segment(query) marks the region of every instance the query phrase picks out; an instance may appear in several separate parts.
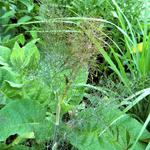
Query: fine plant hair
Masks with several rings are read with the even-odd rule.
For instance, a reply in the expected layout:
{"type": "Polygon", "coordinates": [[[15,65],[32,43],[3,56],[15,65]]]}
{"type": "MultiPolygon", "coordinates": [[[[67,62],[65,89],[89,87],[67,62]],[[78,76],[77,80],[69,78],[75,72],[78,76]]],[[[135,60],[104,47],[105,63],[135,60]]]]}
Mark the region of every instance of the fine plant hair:
{"type": "MultiPolygon", "coordinates": [[[[61,111],[61,104],[65,101],[69,91],[77,76],[81,70],[88,70],[88,68],[94,67],[94,66],[98,52],[94,47],[90,41],[86,34],[86,32],[90,32],[94,35],[95,34],[100,38],[101,38],[100,31],[96,31],[92,32],[92,26],[101,26],[100,25],[93,22],[82,21],[80,22],[70,22],[64,21],[65,16],[63,16],[61,9],[59,11],[56,5],[56,7],[52,6],[47,2],[42,3],[44,10],[40,13],[44,14],[43,17],[44,23],[41,24],[41,28],[40,35],[43,42],[41,48],[45,50],[42,52],[42,56],[45,60],[46,57],[49,60],[47,66],[50,66],[50,70],[53,70],[53,75],[50,79],[55,81],[57,75],[58,76],[64,72],[64,77],[66,84],[63,90],[59,93],[57,93],[57,104],[55,108],[56,115],[55,122],[55,127],[53,140],[52,145],[53,149],[58,146],[57,142],[59,142],[57,135],[60,128],[62,114],[61,111]]],[[[59,83],[60,85],[62,81],[60,79],[59,83]]],[[[52,86],[50,81],[49,86],[52,86]]],[[[100,27],[98,28],[101,29],[100,27]]]]}
{"type": "Polygon", "coordinates": [[[71,74],[72,78],[72,79],[69,80],[73,80],[74,76],[74,71],[76,75],[76,69],[87,67],[89,69],[95,70],[97,68],[96,63],[96,58],[98,54],[98,51],[91,42],[86,33],[89,32],[93,34],[91,35],[97,36],[102,42],[102,28],[99,23],[87,21],[82,21],[82,20],[78,22],[74,21],[65,21],[65,16],[62,15],[62,10],[58,10],[58,6],[56,7],[50,5],[47,0],[46,2],[48,3],[43,2],[44,9],[45,7],[44,12],[40,13],[45,14],[44,19],[44,23],[41,24],[41,27],[42,31],[40,31],[40,35],[44,42],[42,46],[43,50],[44,48],[43,56],[50,57],[49,60],[49,64],[55,71],[56,69],[56,74],[62,72],[60,71],[68,70],[72,70],[71,74]],[[99,30],[92,31],[94,26],[96,26],[99,30]]]}
{"type": "MultiPolygon", "coordinates": [[[[43,47],[45,50],[43,55],[46,57],[49,56],[49,65],[55,72],[53,76],[60,74],[64,71],[68,71],[69,69],[69,73],[63,77],[66,79],[66,85],[61,93],[57,93],[58,97],[57,102],[55,109],[56,114],[55,123],[55,128],[51,146],[53,150],[58,149],[61,139],[65,140],[70,137],[75,137],[63,129],[62,131],[63,126],[61,121],[64,115],[62,115],[61,112],[62,108],[61,107],[61,103],[64,102],[67,96],[68,92],[76,77],[77,73],[80,69],[85,67],[94,66],[94,61],[98,53],[96,49],[98,49],[116,72],[126,84],[127,83],[124,77],[124,70],[120,70],[124,67],[122,65],[120,68],[116,68],[115,64],[111,58],[108,53],[101,49],[102,34],[100,26],[99,27],[100,22],[95,23],[94,19],[83,18],[76,20],[76,18],[68,19],[62,12],[62,8],[58,9],[58,6],[54,6],[49,3],[43,3],[44,10],[47,12],[43,12],[44,16],[44,23],[41,24],[41,36],[43,40],[43,47]]],[[[67,126],[71,129],[79,128],[79,130],[84,131],[84,125],[86,129],[86,124],[90,124],[90,118],[96,118],[100,113],[100,112],[98,107],[102,108],[100,110],[108,109],[110,113],[112,111],[108,108],[118,107],[124,110],[124,106],[119,107],[119,101],[121,97],[116,93],[118,92],[113,92],[108,91],[111,95],[104,96],[105,94],[98,95],[90,91],[91,94],[85,95],[86,100],[81,101],[80,107],[84,107],[82,112],[85,115],[76,117],[76,113],[81,111],[83,108],[72,110],[65,114],[69,114],[70,119],[66,122],[67,126]],[[87,107],[93,111],[89,115],[87,109],[83,110],[87,107]],[[91,99],[95,99],[96,103],[91,99]],[[116,94],[114,97],[113,98],[113,94],[116,94]]],[[[105,122],[105,120],[100,117],[94,120],[97,124],[99,120],[104,127],[104,130],[109,127],[109,123],[105,122]]],[[[121,84],[121,86],[118,85],[118,89],[121,87],[123,91],[120,89],[121,94],[126,87],[121,84]]],[[[131,89],[129,94],[127,89],[127,95],[124,94],[122,97],[126,98],[132,93],[131,89]]],[[[117,87],[112,87],[112,91],[116,88],[117,87]]],[[[113,49],[111,48],[113,54],[113,49]]],[[[114,57],[119,55],[116,56],[114,53],[114,57]]],[[[58,82],[62,82],[61,80],[58,82]]]]}

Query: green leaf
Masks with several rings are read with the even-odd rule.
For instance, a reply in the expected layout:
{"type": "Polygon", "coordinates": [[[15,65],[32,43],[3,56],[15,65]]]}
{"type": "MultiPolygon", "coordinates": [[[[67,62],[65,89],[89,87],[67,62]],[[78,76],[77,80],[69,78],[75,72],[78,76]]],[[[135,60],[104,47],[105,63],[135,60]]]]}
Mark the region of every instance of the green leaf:
{"type": "Polygon", "coordinates": [[[8,96],[6,97],[13,98],[19,98],[20,99],[23,95],[23,91],[22,87],[23,89],[23,84],[16,83],[6,80],[4,80],[0,90],[3,92],[1,93],[5,93],[4,94],[8,96]]]}
{"type": "Polygon", "coordinates": [[[8,48],[3,46],[0,46],[0,56],[7,62],[9,59],[11,52],[12,51],[8,48]]]}
{"type": "Polygon", "coordinates": [[[39,39],[34,39],[36,40],[33,40],[25,45],[23,48],[24,52],[25,59],[24,60],[23,67],[22,65],[23,68],[28,67],[33,67],[37,66],[38,63],[40,59],[40,54],[38,50],[38,49],[35,44],[39,39]]]}
{"type": "Polygon", "coordinates": [[[20,2],[26,6],[28,10],[28,12],[31,12],[32,11],[34,7],[34,3],[30,0],[20,0],[20,2]]]}
{"type": "Polygon", "coordinates": [[[9,84],[9,86],[13,87],[14,88],[22,88],[23,86],[23,84],[20,84],[12,82],[11,81],[5,80],[5,82],[9,84]]]}
{"type": "Polygon", "coordinates": [[[19,84],[19,80],[18,76],[19,78],[18,74],[17,74],[11,70],[11,68],[4,66],[5,67],[0,67],[0,80],[1,82],[0,87],[0,91],[6,96],[10,98],[18,96],[20,97],[21,96],[23,91],[21,89],[23,85],[21,84],[19,84]]]}
{"type": "Polygon", "coordinates": [[[22,17],[18,20],[18,23],[23,23],[27,22],[31,20],[31,17],[26,15],[22,17]]]}
{"type": "Polygon", "coordinates": [[[52,94],[48,91],[50,91],[50,89],[43,81],[42,82],[40,78],[35,78],[37,79],[27,81],[25,82],[24,89],[25,92],[28,97],[32,98],[32,100],[35,100],[43,104],[43,106],[45,105],[49,105],[51,102],[50,94],[52,94]]]}
{"type": "MultiPolygon", "coordinates": [[[[89,150],[93,149],[98,150],[102,149],[103,150],[110,150],[108,149],[116,150],[120,150],[127,149],[133,145],[139,133],[139,132],[142,128],[142,124],[141,124],[136,120],[116,109],[111,109],[110,107],[104,108],[100,107],[95,109],[91,108],[87,109],[79,113],[76,119],[78,121],[76,124],[72,125],[69,131],[69,139],[71,143],[72,144],[77,148],[80,150],[85,150],[85,149],[89,150]]],[[[146,146],[147,145],[138,141],[135,146],[135,150],[144,150],[146,146]]],[[[146,130],[145,130],[140,138],[145,139],[150,137],[150,133],[146,130]]]]}
{"type": "Polygon", "coordinates": [[[30,31],[30,35],[31,35],[33,39],[37,39],[38,38],[37,31],[30,31]]]}
{"type": "Polygon", "coordinates": [[[84,87],[80,87],[75,85],[81,84],[85,84],[87,82],[88,76],[88,71],[87,67],[82,67],[84,68],[80,68],[76,74],[76,77],[69,91],[68,90],[68,95],[67,100],[71,99],[70,100],[69,103],[75,105],[79,104],[81,101],[83,97],[84,91],[84,87]]]}
{"type": "Polygon", "coordinates": [[[21,48],[17,42],[16,42],[13,48],[13,50],[10,57],[11,62],[14,67],[21,68],[24,63],[25,57],[23,48],[21,48]]]}
{"type": "Polygon", "coordinates": [[[52,110],[55,111],[57,103],[57,101],[54,97],[55,93],[58,93],[58,97],[61,99],[64,93],[65,97],[65,98],[61,104],[62,106],[62,112],[64,113],[68,111],[74,107],[74,106],[79,104],[82,101],[84,93],[84,87],[79,87],[75,85],[80,84],[85,84],[87,82],[88,72],[87,68],[86,67],[84,68],[85,67],[78,69],[77,74],[76,72],[75,78],[72,79],[71,72],[73,70],[65,70],[61,72],[55,74],[55,72],[56,71],[52,70],[51,71],[52,80],[50,81],[51,87],[51,99],[54,100],[54,101],[50,103],[51,107],[52,110]],[[65,91],[66,85],[67,85],[66,81],[68,77],[68,80],[73,80],[73,81],[67,91],[65,91]]]}
{"type": "Polygon", "coordinates": [[[4,80],[8,80],[12,82],[16,82],[18,75],[18,74],[13,71],[12,70],[10,67],[4,66],[2,67],[0,67],[0,84],[1,82],[0,86],[2,84],[4,80]]]}
{"type": "Polygon", "coordinates": [[[0,141],[4,141],[11,135],[17,134],[19,136],[26,138],[34,138],[34,135],[37,140],[41,139],[41,136],[44,140],[43,133],[46,139],[49,133],[50,134],[51,125],[48,129],[48,125],[46,119],[45,120],[46,111],[40,104],[35,102],[36,101],[28,100],[17,100],[12,102],[11,102],[3,108],[0,111],[0,135],[0,141]],[[27,136],[31,134],[28,133],[32,133],[32,136],[27,136]]]}
{"type": "MultiPolygon", "coordinates": [[[[40,148],[35,146],[30,147],[23,145],[18,145],[12,146],[4,144],[0,144],[0,149],[3,150],[41,150],[37,148],[40,148]]],[[[41,147],[40,147],[41,149],[43,148],[41,147]]]]}
{"type": "Polygon", "coordinates": [[[25,38],[23,34],[22,34],[15,36],[15,37],[8,40],[6,40],[2,43],[3,45],[12,49],[16,41],[19,45],[20,44],[24,45],[25,41],[25,38]]]}
{"type": "Polygon", "coordinates": [[[2,57],[0,55],[0,66],[8,66],[8,65],[2,57]]]}
{"type": "Polygon", "coordinates": [[[13,51],[12,51],[10,59],[11,59],[11,62],[13,66],[18,68],[21,69],[27,68],[30,69],[30,66],[32,68],[36,66],[38,63],[40,58],[40,54],[35,44],[39,39],[34,39],[36,40],[33,40],[25,45],[25,46],[21,48],[17,42],[15,44],[13,48],[13,51]]]}
{"type": "Polygon", "coordinates": [[[10,18],[14,16],[15,12],[14,10],[9,10],[11,11],[7,11],[4,15],[0,17],[0,19],[10,18]]]}

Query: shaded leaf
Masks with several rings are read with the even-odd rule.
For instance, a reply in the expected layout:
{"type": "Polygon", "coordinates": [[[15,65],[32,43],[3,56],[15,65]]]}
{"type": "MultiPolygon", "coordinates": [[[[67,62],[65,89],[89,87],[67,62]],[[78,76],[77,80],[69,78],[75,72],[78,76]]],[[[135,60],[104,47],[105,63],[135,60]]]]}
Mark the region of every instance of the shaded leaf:
{"type": "Polygon", "coordinates": [[[24,50],[20,47],[18,43],[16,42],[13,48],[13,50],[10,57],[11,62],[14,67],[21,68],[23,64],[25,59],[24,50]]]}
{"type": "Polygon", "coordinates": [[[24,23],[29,21],[30,19],[31,21],[31,17],[26,15],[22,17],[18,20],[18,23],[24,23]]]}
{"type": "Polygon", "coordinates": [[[35,138],[40,139],[40,138],[44,132],[45,134],[45,138],[47,138],[47,135],[51,133],[49,132],[51,128],[52,127],[47,128],[47,124],[45,118],[45,114],[46,112],[44,108],[39,104],[34,101],[30,100],[18,100],[10,103],[0,110],[0,134],[0,141],[4,141],[11,135],[17,134],[19,136],[26,138],[34,138],[34,136],[29,136],[30,134],[28,133],[31,133],[35,135],[35,138]]]}
{"type": "Polygon", "coordinates": [[[12,51],[8,48],[3,46],[0,46],[0,56],[7,62],[9,59],[11,52],[12,51]]]}

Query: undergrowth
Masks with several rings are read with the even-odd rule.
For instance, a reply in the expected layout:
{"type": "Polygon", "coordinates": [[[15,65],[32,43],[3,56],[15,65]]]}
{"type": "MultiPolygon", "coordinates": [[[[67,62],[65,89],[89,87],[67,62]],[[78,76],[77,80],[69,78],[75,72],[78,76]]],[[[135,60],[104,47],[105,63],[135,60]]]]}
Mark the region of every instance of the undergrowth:
{"type": "Polygon", "coordinates": [[[38,2],[21,0],[21,1],[0,2],[1,6],[2,16],[0,19],[6,21],[1,24],[3,28],[0,44],[0,138],[0,150],[68,150],[131,150],[149,150],[149,145],[150,131],[149,127],[150,115],[149,97],[150,93],[149,82],[149,50],[148,17],[146,17],[148,9],[144,9],[145,15],[144,21],[138,19],[139,27],[134,28],[136,21],[131,18],[138,18],[142,8],[148,1],[144,0],[144,5],[134,1],[126,2],[129,5],[125,5],[124,1],[86,1],[66,0],[61,2],[56,0],[46,0],[38,2]],[[142,41],[142,50],[139,45],[137,37],[139,29],[143,34],[139,36],[142,41]],[[22,10],[26,15],[22,17],[22,10]],[[16,22],[11,21],[15,17],[16,22]],[[36,17],[34,15],[39,13],[36,17]],[[13,32],[17,30],[16,34],[13,32]],[[96,17],[101,16],[101,18],[96,17]]]}

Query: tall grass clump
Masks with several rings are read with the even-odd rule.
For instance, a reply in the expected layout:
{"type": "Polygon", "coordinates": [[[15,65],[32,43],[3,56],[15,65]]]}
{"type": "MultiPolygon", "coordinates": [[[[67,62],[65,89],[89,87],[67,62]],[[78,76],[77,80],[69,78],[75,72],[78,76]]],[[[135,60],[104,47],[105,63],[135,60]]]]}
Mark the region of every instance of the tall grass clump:
{"type": "MultiPolygon", "coordinates": [[[[100,53],[108,63],[110,67],[117,75],[120,80],[125,86],[127,95],[130,95],[134,92],[136,96],[131,96],[131,98],[126,99],[120,104],[125,107],[123,112],[128,112],[129,110],[140,117],[142,116],[138,113],[138,114],[134,111],[136,106],[139,113],[140,111],[141,113],[143,108],[142,105],[145,105],[144,99],[148,97],[149,93],[149,88],[144,90],[139,93],[136,91],[133,91],[131,87],[133,85],[133,81],[139,78],[145,80],[149,73],[149,43],[149,37],[147,32],[148,28],[146,18],[148,9],[145,9],[145,16],[144,29],[138,20],[139,29],[141,30],[142,34],[141,38],[142,44],[139,44],[136,33],[130,22],[127,18],[122,10],[114,0],[112,2],[115,8],[115,12],[119,23],[116,25],[115,23],[102,19],[83,17],[69,17],[61,15],[61,13],[58,15],[47,16],[45,21],[46,23],[44,30],[42,34],[49,45],[46,44],[46,48],[51,57],[50,62],[51,64],[56,64],[62,60],[62,64],[61,67],[55,66],[54,69],[59,68],[58,74],[60,70],[65,67],[64,71],[70,69],[69,80],[74,82],[75,80],[78,70],[84,66],[88,67],[89,61],[98,52],[94,50],[98,50],[100,53]],[[124,39],[123,40],[124,49],[113,40],[109,36],[102,32],[101,28],[98,23],[102,23],[103,25],[108,24],[116,28],[121,34],[124,39]],[[100,35],[104,35],[110,40],[113,45],[111,45],[103,40],[100,35]],[[103,42],[109,48],[110,52],[105,50],[101,43],[103,42]],[[52,44],[54,46],[51,48],[52,44]]],[[[65,94],[60,92],[56,93],[63,96],[58,96],[58,102],[56,106],[56,120],[55,124],[57,128],[60,123],[59,121],[61,116],[62,102],[64,102],[68,91],[71,86],[70,86],[73,82],[69,83],[64,90],[65,94]]],[[[147,107],[147,111],[146,115],[142,119],[145,123],[137,139],[138,140],[142,134],[144,130],[148,124],[149,120],[148,114],[149,108],[147,107]]],[[[57,143],[56,140],[53,146],[57,143]]],[[[48,8],[52,8],[49,5],[48,8]]],[[[51,14],[47,12],[46,14],[51,14]]],[[[138,142],[136,140],[135,144],[138,142]]],[[[68,73],[67,78],[68,80],[68,73]]],[[[146,0],[145,3],[146,6],[146,0]]]]}
{"type": "MultiPolygon", "coordinates": [[[[41,70],[39,71],[39,75],[48,85],[51,89],[50,94],[51,92],[51,100],[53,101],[49,106],[49,110],[54,116],[54,132],[52,142],[52,146],[54,150],[56,146],[58,148],[60,143],[59,141],[60,131],[62,127],[62,118],[64,118],[64,115],[69,114],[74,109],[78,109],[78,105],[82,102],[84,91],[84,87],[78,87],[77,84],[80,83],[86,83],[88,78],[88,72],[89,68],[94,66],[96,57],[98,53],[97,49],[92,45],[89,39],[86,35],[86,32],[92,30],[89,26],[90,24],[86,21],[82,21],[77,22],[73,21],[65,21],[65,14],[62,13],[64,7],[51,5],[47,0],[41,4],[41,12],[43,15],[43,23],[41,23],[41,31],[38,31],[43,42],[41,45],[42,52],[41,70]],[[84,27],[81,30],[80,26],[84,27]]],[[[94,26],[98,26],[99,24],[93,24],[94,26]]],[[[63,132],[61,136],[63,136],[63,132]]]]}
{"type": "MultiPolygon", "coordinates": [[[[139,40],[137,37],[137,35],[134,29],[134,28],[128,19],[124,14],[121,9],[117,4],[116,1],[113,1],[114,5],[116,6],[116,10],[118,15],[118,19],[120,23],[120,27],[119,28],[122,33],[123,33],[126,51],[121,51],[119,55],[117,53],[114,49],[112,49],[112,53],[113,53],[116,59],[118,65],[120,69],[124,67],[123,65],[125,64],[130,75],[128,76],[127,77],[127,73],[123,75],[125,75],[129,82],[127,83],[133,85],[133,81],[140,80],[142,80],[138,82],[145,84],[143,83],[149,78],[150,72],[150,50],[149,43],[148,22],[148,1],[144,1],[144,6],[143,4],[144,10],[143,9],[144,15],[144,22],[140,22],[140,17],[137,23],[142,34],[139,40]],[[120,63],[122,60],[122,64],[120,63]]],[[[137,105],[132,109],[135,110],[131,112],[135,113],[138,116],[143,120],[145,121],[149,113],[149,97],[147,97],[146,100],[137,103],[137,105]],[[146,108],[146,112],[145,113],[145,109],[142,108],[146,108]]],[[[129,86],[130,89],[133,93],[131,86],[129,86]]],[[[146,88],[146,84],[144,88],[143,89],[146,88]]],[[[141,88],[142,90],[141,86],[139,89],[141,88]]]]}
{"type": "MultiPolygon", "coordinates": [[[[130,22],[127,17],[119,6],[115,0],[111,0],[116,9],[115,13],[119,23],[118,25],[106,20],[93,18],[93,20],[98,22],[102,22],[114,26],[123,36],[123,42],[124,48],[116,43],[115,39],[112,40],[111,37],[107,36],[112,42],[114,44],[112,45],[104,41],[108,46],[110,51],[109,52],[104,49],[99,43],[100,40],[92,35],[88,32],[87,31],[87,35],[96,48],[97,48],[104,58],[108,63],[113,71],[114,71],[125,86],[128,94],[136,93],[138,91],[133,91],[132,87],[134,86],[134,81],[142,80],[139,82],[141,83],[145,81],[149,78],[150,72],[150,49],[149,45],[150,41],[150,37],[148,31],[148,1],[145,0],[143,5],[144,19],[143,17],[144,22],[141,21],[140,18],[137,20],[138,31],[139,29],[141,34],[140,38],[137,38],[137,32],[134,27],[130,22]],[[113,57],[109,57],[111,53],[113,57]]],[[[132,102],[131,103],[126,101],[129,109],[124,109],[127,111],[131,110],[131,112],[135,114],[139,117],[144,121],[145,121],[145,126],[144,128],[148,125],[149,121],[149,92],[147,92],[146,85],[145,86],[141,88],[139,83],[139,85],[138,89],[142,90],[142,88],[144,89],[145,93],[144,93],[138,97],[131,97],[134,99],[129,99],[127,100],[132,102]],[[143,108],[146,108],[146,113],[145,110],[143,112],[143,108]]],[[[76,19],[91,20],[92,18],[80,18],[78,17],[74,19],[76,19]]],[[[93,28],[96,30],[98,29],[93,28]]]]}
{"type": "MultiPolygon", "coordinates": [[[[140,150],[149,149],[149,140],[150,134],[148,126],[150,121],[149,106],[149,94],[150,96],[148,61],[147,54],[149,47],[149,41],[147,21],[141,24],[141,20],[138,20],[139,28],[143,34],[137,39],[137,28],[131,27],[135,24],[129,22],[131,15],[127,20],[129,12],[126,9],[128,5],[121,9],[120,6],[124,5],[124,1],[101,1],[97,0],[93,1],[89,0],[78,1],[62,0],[44,0],[39,3],[36,8],[39,9],[40,15],[36,16],[39,20],[30,22],[30,17],[26,16],[22,18],[20,23],[11,24],[11,26],[18,25],[23,28],[30,25],[37,27],[30,31],[25,30],[25,33],[31,33],[31,37],[26,39],[23,34],[15,37],[6,42],[2,41],[3,46],[0,46],[0,77],[1,82],[0,87],[0,134],[0,149],[6,149],[15,150],[19,149],[60,150],[86,150],[109,150],[111,149],[118,150],[128,149],[133,150],[140,150]],[[99,83],[91,84],[90,79],[91,74],[95,74],[94,70],[98,69],[104,67],[112,72],[108,73],[104,72],[99,83]],[[106,10],[110,10],[115,17],[111,18],[106,10]],[[110,37],[110,32],[113,27],[115,32],[110,37]],[[105,8],[100,10],[100,5],[105,8]],[[101,67],[98,61],[103,65],[101,67]],[[144,66],[142,63],[148,63],[144,66]],[[119,35],[118,39],[114,39],[119,35]]],[[[29,13],[33,8],[30,4],[34,5],[34,1],[30,2],[21,1],[29,13]]],[[[128,3],[130,8],[135,0],[132,0],[128,3]]],[[[145,17],[147,13],[148,9],[145,10],[145,17]]],[[[132,8],[138,8],[135,4],[132,8]]]]}
{"type": "MultiPolygon", "coordinates": [[[[149,45],[150,41],[149,42],[148,23],[148,1],[145,0],[143,5],[144,19],[143,17],[144,22],[141,21],[140,18],[137,20],[137,24],[136,28],[133,24],[132,25],[128,18],[124,13],[115,0],[112,0],[112,2],[115,7],[115,9],[116,17],[119,23],[117,24],[114,23],[107,20],[100,19],[94,18],[83,17],[65,18],[67,21],[78,20],[82,20],[100,22],[106,24],[108,24],[116,28],[121,34],[123,38],[123,42],[122,45],[118,45],[118,43],[116,43],[116,39],[111,40],[113,39],[107,35],[105,36],[112,42],[111,46],[108,42],[102,41],[108,46],[110,51],[104,49],[99,43],[101,40],[90,31],[86,32],[86,34],[95,48],[99,50],[99,51],[110,66],[113,71],[114,71],[125,86],[127,95],[125,97],[134,93],[139,93],[135,90],[133,90],[135,86],[135,82],[139,81],[139,85],[137,84],[138,87],[137,90],[143,90],[144,93],[141,93],[141,95],[135,94],[135,98],[134,95],[131,100],[130,98],[125,101],[127,102],[122,104],[128,108],[125,108],[125,112],[129,111],[132,113],[137,115],[141,120],[145,122],[144,126],[143,127],[144,129],[147,125],[148,127],[149,119],[149,93],[147,88],[150,88],[146,86],[147,82],[146,82],[149,77],[150,71],[150,49],[149,45]],[[137,28],[141,35],[138,38],[139,33],[137,33],[137,28]],[[147,108],[144,111],[143,108],[147,108]],[[142,84],[144,86],[139,86],[142,84]],[[112,56],[109,55],[111,54],[112,56]]],[[[91,27],[96,31],[99,29],[96,27],[91,27]]]]}
{"type": "MultiPolygon", "coordinates": [[[[149,74],[149,41],[148,28],[146,18],[148,10],[145,8],[145,21],[142,25],[139,19],[138,22],[138,27],[134,28],[134,24],[130,22],[128,18],[121,9],[116,1],[112,0],[112,4],[115,9],[113,10],[116,16],[117,24],[114,22],[100,18],[81,17],[79,14],[77,17],[69,17],[60,11],[66,7],[61,5],[58,12],[58,6],[53,7],[52,5],[45,6],[47,11],[44,19],[45,23],[42,27],[42,36],[45,42],[46,40],[45,55],[49,57],[47,64],[51,64],[50,68],[54,73],[49,83],[55,94],[53,95],[56,102],[53,108],[53,113],[56,113],[55,120],[55,128],[53,142],[53,149],[59,145],[59,132],[62,127],[61,120],[67,112],[71,117],[67,122],[67,126],[70,133],[66,132],[66,138],[76,147],[80,149],[85,149],[84,145],[80,144],[80,140],[89,138],[89,141],[92,141],[90,137],[93,137],[94,133],[97,135],[98,130],[100,137],[111,130],[111,126],[118,125],[126,115],[121,113],[118,117],[116,114],[116,106],[125,113],[130,113],[136,115],[135,118],[145,125],[139,127],[140,133],[135,133],[136,137],[128,135],[128,128],[125,134],[131,138],[132,144],[128,143],[127,148],[137,146],[139,139],[141,139],[144,134],[149,122],[149,87],[146,85],[149,74]],[[85,84],[87,80],[87,75],[85,82],[78,85],[79,82],[76,82],[77,75],[81,68],[89,68],[89,63],[91,66],[91,59],[95,61],[98,50],[110,67],[118,77],[118,81],[120,80],[123,84],[116,83],[119,89],[121,84],[122,91],[124,92],[118,100],[118,96],[117,92],[107,91],[105,87],[100,88],[85,84]],[[76,85],[76,87],[83,87],[95,89],[100,92],[100,100],[97,99],[98,96],[93,95],[93,91],[89,94],[84,94],[84,101],[80,99],[76,104],[80,104],[80,108],[71,110],[68,106],[78,100],[72,99],[68,100],[69,91],[72,87],[72,85],[76,85]],[[115,29],[123,39],[121,44],[117,42],[117,40],[106,34],[101,29],[101,25],[106,26],[108,25],[115,29]],[[103,119],[99,118],[101,125],[105,125],[100,129],[95,124],[99,122],[94,119],[87,121],[91,116],[97,116],[101,114],[103,119]],[[109,117],[112,115],[105,116],[105,111],[108,111],[112,113],[114,111],[115,117],[109,117]],[[60,79],[65,82],[65,86],[56,87],[55,85],[61,85],[60,79]],[[137,37],[139,29],[142,34],[139,39],[137,37]],[[110,42],[105,41],[102,35],[106,37],[110,42]],[[74,137],[80,138],[78,140],[74,141],[74,137]],[[141,87],[142,81],[146,82],[141,87]],[[87,128],[91,131],[88,135],[87,128]],[[106,118],[108,117],[112,118],[108,121],[106,118]],[[94,125],[96,129],[96,132],[93,127],[94,125]],[[119,100],[119,104],[115,101],[119,100]],[[147,109],[143,112],[143,108],[147,109]],[[79,120],[79,124],[75,122],[79,120]],[[113,94],[117,96],[112,97],[113,94]],[[56,12],[53,15],[52,12],[56,12]],[[92,110],[94,106],[95,110],[92,110]],[[136,84],[140,80],[141,81],[136,84]]],[[[92,145],[98,149],[102,148],[106,149],[104,142],[104,148],[102,144],[99,148],[98,144],[92,145]]],[[[122,132],[112,130],[116,133],[122,134],[122,132]]],[[[94,144],[98,138],[95,138],[94,144]]],[[[120,126],[116,129],[119,130],[120,126]]],[[[68,9],[67,5],[66,9],[68,9]]]]}

